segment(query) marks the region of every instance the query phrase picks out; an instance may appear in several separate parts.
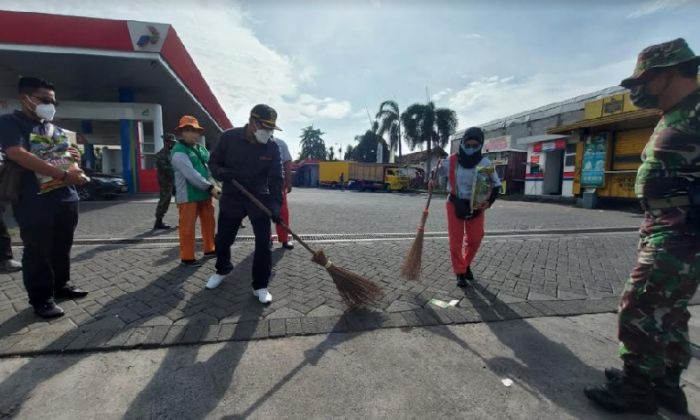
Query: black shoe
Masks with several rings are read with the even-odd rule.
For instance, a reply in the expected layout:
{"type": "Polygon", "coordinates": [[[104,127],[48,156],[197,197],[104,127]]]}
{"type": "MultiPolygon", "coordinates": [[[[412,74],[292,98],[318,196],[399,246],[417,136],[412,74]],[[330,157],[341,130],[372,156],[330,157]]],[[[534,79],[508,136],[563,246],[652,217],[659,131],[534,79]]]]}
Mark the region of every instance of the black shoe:
{"type": "Polygon", "coordinates": [[[156,219],[156,221],[153,228],[155,230],[168,230],[173,228],[169,225],[163,223],[162,219],[156,219]]]}
{"type": "MultiPolygon", "coordinates": [[[[680,385],[680,376],[683,369],[675,368],[667,369],[665,377],[654,380],[653,385],[655,395],[659,404],[665,408],[677,414],[686,415],[688,414],[687,398],[683,390],[680,385]]],[[[615,368],[606,368],[605,375],[607,380],[612,383],[621,383],[623,376],[622,370],[615,368]]]]}
{"type": "Polygon", "coordinates": [[[214,251],[212,252],[204,253],[203,255],[203,259],[212,259],[217,257],[216,251],[214,251]]]}
{"type": "Polygon", "coordinates": [[[42,318],[48,319],[61,317],[65,314],[62,308],[61,308],[52,301],[39,305],[34,306],[34,310],[35,314],[42,318]]]}
{"type": "MultiPolygon", "coordinates": [[[[621,413],[626,412],[633,412],[643,414],[655,414],[658,410],[658,405],[651,381],[647,376],[628,368],[617,377],[603,385],[585,388],[584,392],[587,397],[599,406],[609,411],[621,413]]],[[[608,370],[606,370],[606,376],[608,376],[608,370]]]]}
{"type": "Polygon", "coordinates": [[[465,288],[468,287],[468,284],[465,277],[465,274],[458,274],[457,277],[457,286],[461,288],[465,288]]]}
{"type": "Polygon", "coordinates": [[[200,267],[203,265],[201,261],[197,260],[181,260],[181,265],[187,267],[200,267]]]}
{"type": "Polygon", "coordinates": [[[283,248],[288,250],[292,250],[294,249],[294,245],[290,242],[283,242],[282,245],[283,248]]]}
{"type": "Polygon", "coordinates": [[[475,280],[475,278],[470,267],[468,265],[465,275],[466,280],[473,281],[475,280]]]}
{"type": "Polygon", "coordinates": [[[88,292],[84,291],[77,287],[73,286],[66,286],[54,292],[54,298],[59,299],[78,299],[86,297],[88,294],[88,292]]]}

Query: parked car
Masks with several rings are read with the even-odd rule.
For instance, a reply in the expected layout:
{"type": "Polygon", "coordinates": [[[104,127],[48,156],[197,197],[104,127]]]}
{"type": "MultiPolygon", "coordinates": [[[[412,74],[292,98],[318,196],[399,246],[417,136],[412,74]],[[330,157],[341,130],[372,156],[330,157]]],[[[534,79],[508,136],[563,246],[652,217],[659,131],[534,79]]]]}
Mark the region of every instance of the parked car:
{"type": "Polygon", "coordinates": [[[77,191],[81,200],[108,199],[116,198],[116,196],[127,192],[127,187],[124,179],[118,176],[94,172],[90,170],[85,170],[86,175],[90,177],[90,182],[81,186],[77,186],[77,191]]]}

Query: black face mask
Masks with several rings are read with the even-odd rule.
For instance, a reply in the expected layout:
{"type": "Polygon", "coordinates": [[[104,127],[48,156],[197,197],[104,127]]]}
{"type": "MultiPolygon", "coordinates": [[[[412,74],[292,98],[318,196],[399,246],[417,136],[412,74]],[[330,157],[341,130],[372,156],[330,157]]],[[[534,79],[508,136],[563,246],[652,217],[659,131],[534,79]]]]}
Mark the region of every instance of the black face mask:
{"type": "Polygon", "coordinates": [[[630,98],[632,102],[636,107],[644,109],[650,109],[657,108],[659,103],[659,96],[648,93],[646,89],[645,85],[639,85],[634,87],[630,91],[630,98]]]}

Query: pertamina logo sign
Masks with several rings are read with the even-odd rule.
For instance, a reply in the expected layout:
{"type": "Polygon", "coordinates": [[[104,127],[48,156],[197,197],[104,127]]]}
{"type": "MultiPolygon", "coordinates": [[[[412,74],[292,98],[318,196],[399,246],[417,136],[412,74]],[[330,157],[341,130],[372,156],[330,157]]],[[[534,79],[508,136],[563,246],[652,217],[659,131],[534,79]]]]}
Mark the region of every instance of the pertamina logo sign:
{"type": "Polygon", "coordinates": [[[169,29],[169,25],[165,24],[150,23],[146,22],[127,21],[134,51],[147,52],[160,52],[169,29]]]}

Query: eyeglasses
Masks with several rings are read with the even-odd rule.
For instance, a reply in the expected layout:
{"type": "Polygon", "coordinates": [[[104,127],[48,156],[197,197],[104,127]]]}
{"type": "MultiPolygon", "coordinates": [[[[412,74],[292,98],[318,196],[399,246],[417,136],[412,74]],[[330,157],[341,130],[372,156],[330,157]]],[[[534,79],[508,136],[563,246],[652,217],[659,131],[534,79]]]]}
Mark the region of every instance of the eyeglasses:
{"type": "Polygon", "coordinates": [[[54,106],[58,106],[58,102],[51,98],[47,98],[34,95],[31,95],[31,97],[37,99],[42,104],[48,105],[49,104],[53,104],[54,106]]]}

